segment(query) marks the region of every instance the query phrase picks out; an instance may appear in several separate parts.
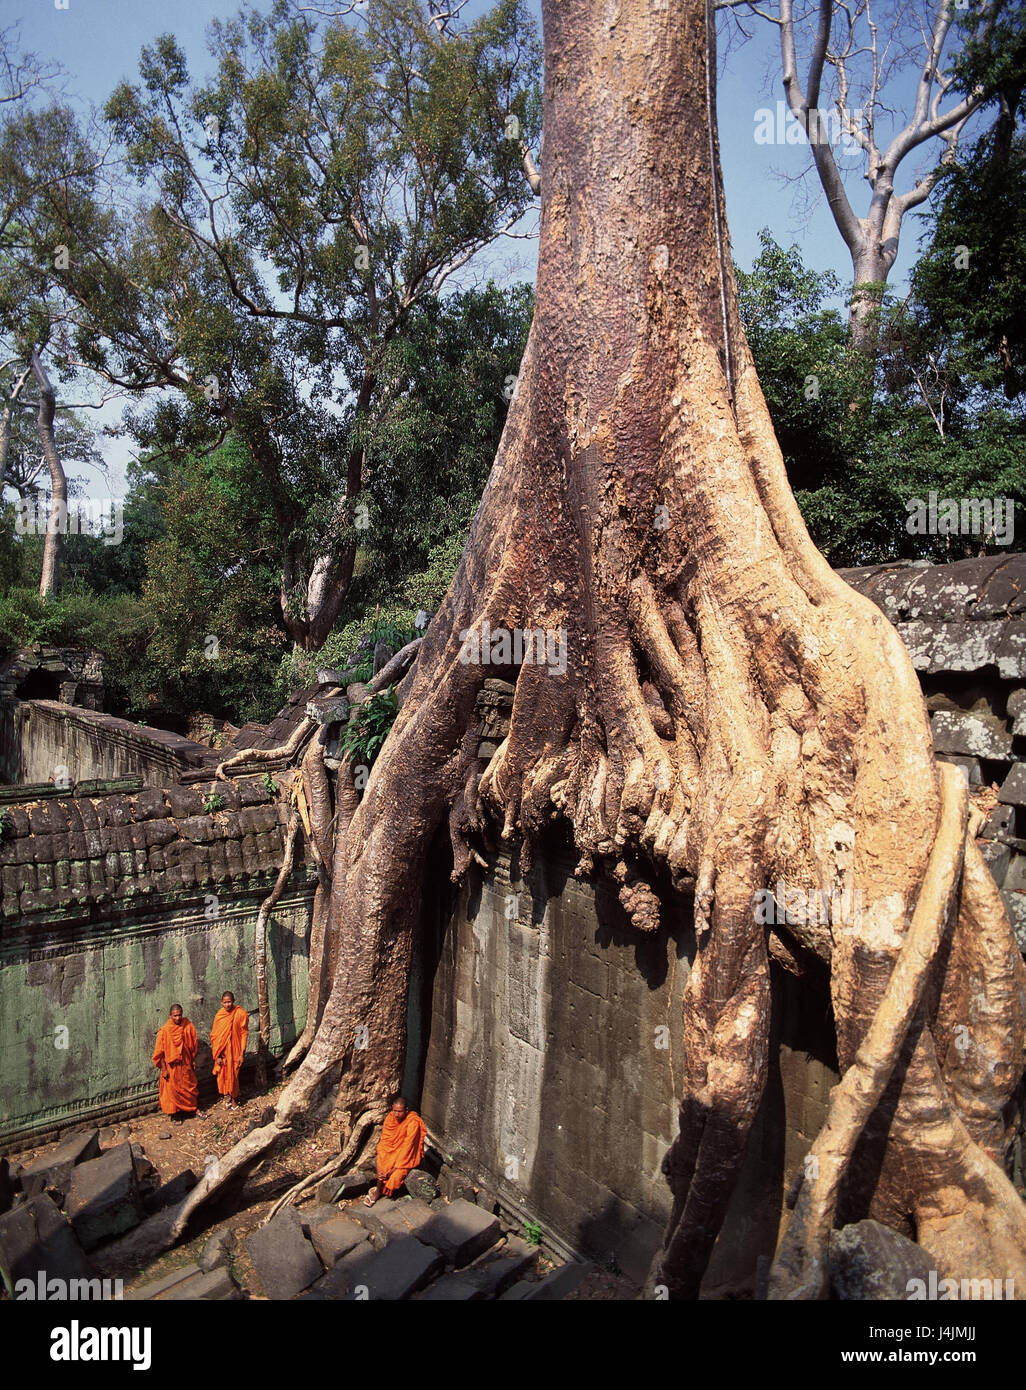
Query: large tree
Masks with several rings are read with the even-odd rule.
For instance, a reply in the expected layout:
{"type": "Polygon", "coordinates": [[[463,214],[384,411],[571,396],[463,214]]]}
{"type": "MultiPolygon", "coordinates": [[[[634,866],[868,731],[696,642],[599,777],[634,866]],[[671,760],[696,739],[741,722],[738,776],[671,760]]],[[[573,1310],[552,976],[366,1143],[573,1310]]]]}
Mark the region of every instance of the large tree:
{"type": "Polygon", "coordinates": [[[782,82],[789,112],[808,139],[814,168],[832,216],[852,260],[852,292],[849,325],[852,343],[869,354],[876,350],[878,317],[884,289],[896,259],[906,216],[927,201],[937,182],[957,158],[960,137],[971,116],[988,102],[1003,102],[1002,85],[1008,86],[1008,74],[978,56],[1005,48],[1021,20],[1019,0],[903,0],[877,6],[873,0],[815,0],[810,5],[781,0],[777,14],[761,6],[758,0],[716,0],[716,10],[751,11],[778,28],[782,82]],[[846,174],[842,145],[855,153],[868,189],[860,214],[846,174]],[[976,54],[968,84],[957,62],[976,54]]]}
{"type": "Polygon", "coordinates": [[[695,1296],[726,1207],[767,1077],[772,958],[801,973],[813,957],[828,965],[842,1074],[772,1275],[774,1296],[823,1296],[826,1242],[835,1216],[870,1215],[914,1235],[944,1274],[1026,1276],[1026,1209],[1002,1169],[1026,1033],[1026,976],[996,889],[967,828],[967,793],[957,771],[935,763],[924,704],[906,651],[881,612],[839,580],[811,544],[793,498],[742,328],[726,239],[713,104],[710,10],[699,0],[659,8],[646,1],[544,0],[545,86],[541,237],[535,317],[500,448],[459,569],[401,688],[402,708],[359,803],[343,768],[336,787],[337,819],[315,742],[303,759],[317,853],[332,868],[311,971],[312,1043],[269,1123],[246,1136],[197,1187],[177,1220],[177,1232],[217,1185],[244,1169],[328,1096],[341,1114],[344,1163],[383,1111],[403,1069],[408,983],[421,884],[435,831],[449,829],[456,879],[488,848],[490,826],[531,853],[556,818],[571,824],[583,874],[610,873],[637,931],[652,932],[664,910],[656,884],[667,876],[694,895],[695,955],[684,992],[685,1039],[679,1133],[666,1160],[675,1203],[659,1272],[674,1297],[695,1296]],[[464,659],[483,626],[566,634],[565,672],[532,663],[498,669],[516,683],[510,731],[482,773],[476,759],[475,696],[496,668],[464,659]],[[776,882],[862,904],[829,926],[805,917],[777,933],[759,922],[752,897],[776,882]]]}

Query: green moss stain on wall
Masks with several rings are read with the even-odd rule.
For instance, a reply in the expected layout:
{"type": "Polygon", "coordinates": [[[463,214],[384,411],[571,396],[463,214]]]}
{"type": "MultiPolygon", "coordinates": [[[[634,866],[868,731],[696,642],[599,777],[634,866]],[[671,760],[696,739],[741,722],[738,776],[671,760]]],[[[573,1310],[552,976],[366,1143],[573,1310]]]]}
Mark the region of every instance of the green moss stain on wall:
{"type": "MultiPolygon", "coordinates": [[[[156,1070],[150,1061],[156,1033],[173,1003],[180,1003],[197,1028],[200,1044],[197,1067],[201,1082],[212,1075],[208,1033],[222,993],[229,989],[251,1016],[249,1054],[255,1053],[258,1022],[254,958],[254,925],[261,894],[197,898],[194,890],[190,898],[140,905],[139,915],[105,923],[53,915],[28,927],[5,925],[0,943],[0,1143],[116,1111],[118,1105],[135,1106],[157,1096],[156,1070]]],[[[305,1019],[307,984],[306,956],[313,884],[300,886],[279,903],[269,925],[271,1050],[279,1055],[297,1038],[305,1019]]]]}

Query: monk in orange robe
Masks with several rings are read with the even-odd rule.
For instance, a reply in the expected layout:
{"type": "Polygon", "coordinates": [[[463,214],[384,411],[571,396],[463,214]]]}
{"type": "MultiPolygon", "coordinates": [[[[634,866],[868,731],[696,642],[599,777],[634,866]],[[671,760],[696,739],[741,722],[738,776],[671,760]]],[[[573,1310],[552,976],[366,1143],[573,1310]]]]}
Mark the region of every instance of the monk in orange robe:
{"type": "Polygon", "coordinates": [[[195,1027],[184,1015],[180,1004],[171,1005],[169,1020],[158,1031],[152,1060],[160,1071],[159,1102],[161,1111],[175,1118],[196,1114],[198,1100],[198,1087],[195,1064],[198,1047],[198,1039],[195,1027]]]}
{"type": "Polygon", "coordinates": [[[222,996],[222,1007],[215,1016],[211,1029],[210,1044],[213,1057],[213,1066],[219,1093],[226,1097],[226,1109],[236,1109],[239,1097],[239,1075],[248,1040],[248,1013],[236,1005],[234,993],[226,992],[222,996]]]}
{"type": "Polygon", "coordinates": [[[384,1122],[376,1153],[377,1184],[365,1200],[366,1206],[372,1206],[384,1193],[393,1196],[403,1184],[409,1172],[418,1166],[423,1156],[425,1126],[420,1116],[411,1110],[403,1097],[396,1097],[384,1122]]]}

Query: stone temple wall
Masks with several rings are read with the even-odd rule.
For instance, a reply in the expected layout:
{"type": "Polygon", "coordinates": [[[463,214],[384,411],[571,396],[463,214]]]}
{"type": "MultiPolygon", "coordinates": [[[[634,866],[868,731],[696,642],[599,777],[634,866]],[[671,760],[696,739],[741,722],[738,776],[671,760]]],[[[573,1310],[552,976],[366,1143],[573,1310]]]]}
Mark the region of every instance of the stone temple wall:
{"type": "MultiPolygon", "coordinates": [[[[124,793],[93,785],[89,793],[0,805],[4,824],[0,860],[0,1150],[24,1147],[75,1123],[154,1107],[157,1075],[150,1061],[154,1036],[173,1002],[180,1002],[200,1033],[199,1073],[209,1075],[210,1052],[204,1041],[224,990],[231,989],[256,1022],[254,927],[258,908],[275,881],[281,862],[285,808],[256,776],[233,783],[217,782],[124,793]],[[215,792],[222,800],[221,809],[204,810],[204,801],[215,792]]],[[[273,1052],[294,1042],[305,1022],[307,938],[314,888],[311,868],[301,860],[272,915],[268,933],[273,1052]]]]}
{"type": "Polygon", "coordinates": [[[8,764],[16,769],[10,781],[25,784],[40,784],[64,778],[72,782],[140,775],[145,786],[161,786],[175,781],[187,771],[201,768],[211,751],[178,734],[141,725],[111,715],[50,700],[16,701],[9,715],[13,751],[8,764]]]}

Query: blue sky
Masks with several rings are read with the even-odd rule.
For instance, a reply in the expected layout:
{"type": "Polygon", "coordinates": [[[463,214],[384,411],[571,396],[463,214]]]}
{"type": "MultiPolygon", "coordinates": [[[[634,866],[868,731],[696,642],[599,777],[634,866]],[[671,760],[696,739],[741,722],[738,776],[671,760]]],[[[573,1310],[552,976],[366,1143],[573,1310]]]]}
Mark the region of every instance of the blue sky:
{"type": "MultiPolygon", "coordinates": [[[[718,115],[729,227],[735,261],[747,269],[759,250],[758,231],[767,226],[780,244],[798,243],[806,263],[818,270],[833,269],[843,283],[850,281],[850,261],[813,175],[797,184],[795,178],[810,162],[805,144],[759,144],[755,138],[760,109],[774,111],[783,94],[779,76],[779,48],[776,28],[754,17],[745,22],[753,36],[747,43],[725,43],[731,20],[725,16],[720,23],[721,68],[718,91],[718,115]]],[[[187,54],[193,75],[201,78],[208,69],[205,29],[211,19],[236,14],[236,0],[106,0],[23,0],[13,7],[7,0],[3,24],[18,21],[20,46],[59,63],[65,72],[64,95],[84,108],[101,104],[121,79],[136,80],[140,48],[162,32],[173,31],[187,54]]],[[[891,276],[892,287],[900,290],[914,261],[920,232],[917,217],[906,219],[898,261],[891,276]]],[[[868,191],[858,159],[842,150],[839,157],[856,213],[866,211],[868,191]]],[[[904,110],[914,73],[912,68],[888,95],[904,110]]],[[[512,255],[530,263],[533,247],[515,242],[512,255]]],[[[899,190],[909,187],[914,170],[909,167],[899,176],[899,190]]],[[[484,0],[470,0],[475,12],[484,8],[484,0]]],[[[539,0],[529,0],[537,13],[539,0]]]]}

